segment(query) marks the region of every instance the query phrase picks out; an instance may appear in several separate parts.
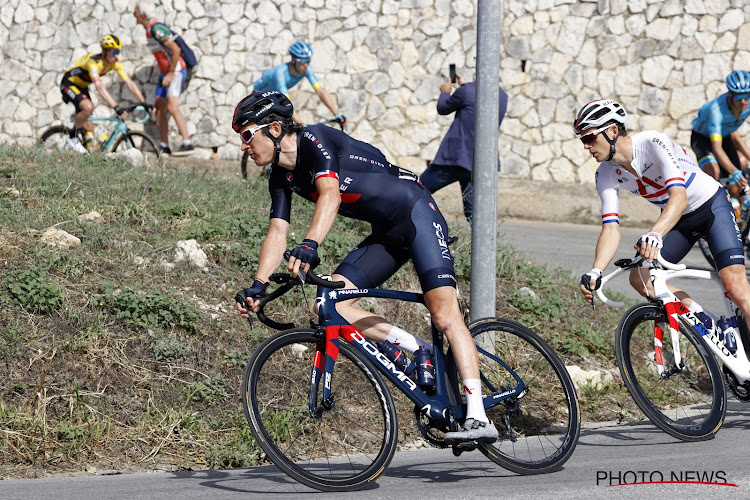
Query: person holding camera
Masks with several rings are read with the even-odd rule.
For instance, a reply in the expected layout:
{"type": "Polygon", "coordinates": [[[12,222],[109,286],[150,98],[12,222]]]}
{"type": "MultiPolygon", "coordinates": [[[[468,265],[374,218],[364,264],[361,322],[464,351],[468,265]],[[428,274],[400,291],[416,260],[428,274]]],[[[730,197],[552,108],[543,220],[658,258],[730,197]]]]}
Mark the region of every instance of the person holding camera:
{"type": "MultiPolygon", "coordinates": [[[[448,131],[442,140],[434,160],[420,176],[420,182],[431,193],[458,181],[462,191],[464,214],[470,225],[472,221],[473,203],[472,169],[473,161],[475,106],[476,86],[474,82],[465,83],[461,75],[455,72],[455,65],[451,65],[451,76],[439,86],[441,91],[437,104],[437,110],[440,115],[455,113],[454,119],[448,131]]],[[[499,127],[506,112],[508,95],[499,87],[499,127]]],[[[498,172],[500,169],[500,162],[498,157],[498,172]]]]}

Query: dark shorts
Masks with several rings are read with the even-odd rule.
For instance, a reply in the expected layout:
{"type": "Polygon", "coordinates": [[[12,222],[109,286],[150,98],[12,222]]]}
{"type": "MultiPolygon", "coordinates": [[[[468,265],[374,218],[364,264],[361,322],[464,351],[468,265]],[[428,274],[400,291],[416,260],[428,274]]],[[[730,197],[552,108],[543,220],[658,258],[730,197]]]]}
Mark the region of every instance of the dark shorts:
{"type": "Polygon", "coordinates": [[[675,226],[663,239],[662,256],[670,262],[677,263],[687,254],[700,237],[705,237],[719,270],[734,264],[744,265],[744,255],[741,234],[734,219],[734,211],[729,201],[725,190],[721,187],[714,196],[695,211],[682,217],[675,226]]]}
{"type": "Polygon", "coordinates": [[[335,272],[344,276],[359,288],[371,288],[379,286],[390,277],[411,258],[420,281],[423,292],[445,286],[456,287],[456,282],[452,256],[447,246],[448,230],[446,222],[429,192],[424,189],[403,209],[391,224],[373,225],[373,233],[366,238],[344,259],[335,272]]]}
{"type": "Polygon", "coordinates": [[[80,104],[85,99],[90,99],[88,88],[84,88],[82,89],[65,81],[59,86],[63,97],[63,102],[68,103],[73,103],[77,113],[81,111],[80,104]]]}
{"type": "MultiPolygon", "coordinates": [[[[714,163],[719,164],[713,153],[710,138],[694,131],[691,136],[691,147],[696,155],[700,168],[709,163],[714,163]]],[[[732,163],[736,168],[741,169],[740,159],[735,145],[730,136],[722,138],[722,147],[732,163]]],[[[728,177],[729,173],[720,165],[720,178],[728,177]]]]}

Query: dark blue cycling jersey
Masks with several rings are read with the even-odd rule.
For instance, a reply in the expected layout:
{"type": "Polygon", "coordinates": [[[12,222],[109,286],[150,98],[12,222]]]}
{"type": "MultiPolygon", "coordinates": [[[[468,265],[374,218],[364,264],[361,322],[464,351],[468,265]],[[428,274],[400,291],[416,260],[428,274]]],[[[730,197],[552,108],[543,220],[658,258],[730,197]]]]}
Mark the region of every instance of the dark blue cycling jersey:
{"type": "Polygon", "coordinates": [[[289,221],[292,193],[296,193],[308,200],[316,202],[319,196],[314,182],[323,176],[338,179],[341,197],[338,214],[368,222],[372,225],[373,232],[346,257],[335,272],[344,276],[361,289],[379,286],[411,257],[424,292],[443,286],[455,286],[453,259],[446,243],[447,224],[428,191],[419,184],[415,174],[390,164],[380,150],[370,145],[352,138],[341,131],[322,125],[310,125],[297,135],[297,163],[293,171],[275,165],[270,172],[269,185],[272,201],[270,217],[289,221]]]}
{"type": "Polygon", "coordinates": [[[280,218],[289,221],[292,191],[315,203],[318,197],[315,182],[318,178],[329,177],[338,179],[342,200],[339,210],[341,215],[369,222],[375,225],[391,221],[423,188],[417,183],[417,176],[410,172],[390,164],[380,150],[366,143],[354,139],[343,132],[324,125],[310,125],[296,137],[298,150],[296,168],[292,171],[276,166],[272,167],[269,179],[269,188],[272,200],[271,218],[280,218]]]}

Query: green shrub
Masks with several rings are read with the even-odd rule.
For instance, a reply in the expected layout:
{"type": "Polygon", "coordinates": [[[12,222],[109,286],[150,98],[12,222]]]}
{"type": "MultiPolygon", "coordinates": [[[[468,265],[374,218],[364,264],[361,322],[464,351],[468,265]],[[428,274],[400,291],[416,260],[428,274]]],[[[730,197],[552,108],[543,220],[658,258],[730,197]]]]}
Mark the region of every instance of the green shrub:
{"type": "Polygon", "coordinates": [[[2,278],[14,300],[25,309],[38,313],[49,312],[60,309],[65,297],[62,288],[58,283],[48,280],[46,271],[38,267],[33,267],[29,269],[19,269],[10,272],[2,278]]]}
{"type": "Polygon", "coordinates": [[[184,300],[174,299],[172,294],[154,289],[150,289],[149,293],[137,291],[129,287],[119,288],[114,286],[112,282],[105,280],[100,283],[104,289],[103,295],[94,296],[93,300],[96,305],[119,319],[141,326],[164,327],[179,327],[189,331],[197,330],[199,317],[184,300]]]}

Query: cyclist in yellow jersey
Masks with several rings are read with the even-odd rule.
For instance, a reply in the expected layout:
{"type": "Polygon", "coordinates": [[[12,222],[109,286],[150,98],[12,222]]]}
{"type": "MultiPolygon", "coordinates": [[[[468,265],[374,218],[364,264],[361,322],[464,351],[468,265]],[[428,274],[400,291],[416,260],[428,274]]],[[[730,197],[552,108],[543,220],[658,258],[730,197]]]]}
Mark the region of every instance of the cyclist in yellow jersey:
{"type": "Polygon", "coordinates": [[[126,119],[127,111],[120,107],[101,81],[100,77],[111,71],[115,70],[131,92],[138,100],[142,104],[150,108],[135,82],[129,78],[118,58],[122,45],[120,39],[111,33],[101,37],[100,44],[103,51],[99,54],[89,53],[74,61],[64,73],[60,87],[64,102],[73,104],[76,110],[75,125],[67,141],[70,147],[81,153],[88,152],[78,138],[78,132],[84,129],[87,140],[93,133],[93,124],[87,121],[93,112],[93,104],[90,98],[88,87],[93,83],[97,91],[109,106],[113,108],[120,119],[126,119]]]}

